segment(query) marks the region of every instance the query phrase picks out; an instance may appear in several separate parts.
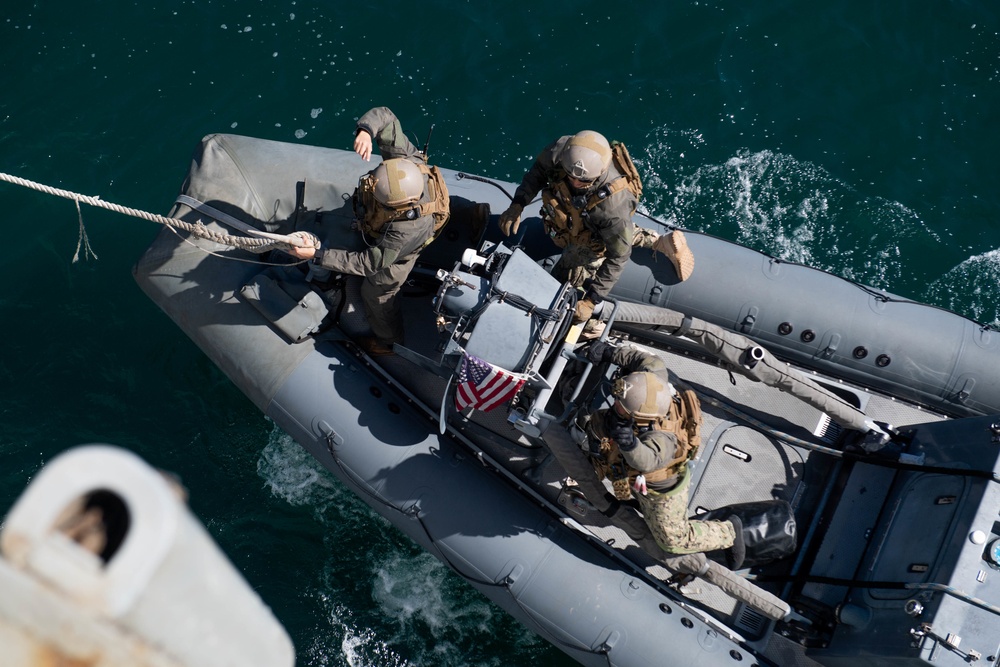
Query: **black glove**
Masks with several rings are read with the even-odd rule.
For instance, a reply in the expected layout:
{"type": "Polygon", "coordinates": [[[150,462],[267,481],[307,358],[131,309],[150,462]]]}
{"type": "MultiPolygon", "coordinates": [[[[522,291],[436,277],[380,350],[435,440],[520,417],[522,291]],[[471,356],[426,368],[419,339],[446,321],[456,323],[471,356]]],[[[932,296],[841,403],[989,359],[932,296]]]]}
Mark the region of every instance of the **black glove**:
{"type": "Polygon", "coordinates": [[[598,364],[603,362],[610,361],[616,348],[607,342],[597,340],[591,343],[586,353],[587,359],[593,363],[598,364]]]}
{"type": "Polygon", "coordinates": [[[611,429],[609,436],[618,446],[620,450],[626,452],[631,451],[638,445],[634,432],[631,420],[627,421],[621,421],[611,429]]]}
{"type": "Polygon", "coordinates": [[[604,297],[600,296],[593,288],[593,279],[586,279],[581,287],[584,292],[583,298],[590,300],[596,305],[601,303],[604,301],[604,297]]]}

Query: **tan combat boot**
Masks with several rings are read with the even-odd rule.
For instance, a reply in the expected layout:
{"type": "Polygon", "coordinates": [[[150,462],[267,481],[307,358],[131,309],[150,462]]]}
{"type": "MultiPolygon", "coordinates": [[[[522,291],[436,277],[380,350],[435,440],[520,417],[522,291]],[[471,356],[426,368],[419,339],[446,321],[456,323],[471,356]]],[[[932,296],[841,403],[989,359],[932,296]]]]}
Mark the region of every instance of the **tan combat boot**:
{"type": "Polygon", "coordinates": [[[692,274],[695,260],[693,254],[687,244],[685,236],[678,228],[670,233],[659,236],[653,244],[652,249],[665,255],[673,265],[680,280],[684,281],[692,274]]]}

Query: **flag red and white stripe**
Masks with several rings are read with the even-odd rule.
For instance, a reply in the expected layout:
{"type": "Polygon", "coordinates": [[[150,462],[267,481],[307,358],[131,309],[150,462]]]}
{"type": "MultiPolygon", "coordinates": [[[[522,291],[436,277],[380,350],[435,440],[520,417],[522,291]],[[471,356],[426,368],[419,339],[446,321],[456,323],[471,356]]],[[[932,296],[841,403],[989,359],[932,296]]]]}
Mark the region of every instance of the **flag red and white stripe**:
{"type": "Polygon", "coordinates": [[[457,410],[472,408],[487,412],[512,399],[524,384],[525,378],[500,368],[472,355],[464,355],[458,377],[458,383],[455,395],[455,405],[457,410]]]}

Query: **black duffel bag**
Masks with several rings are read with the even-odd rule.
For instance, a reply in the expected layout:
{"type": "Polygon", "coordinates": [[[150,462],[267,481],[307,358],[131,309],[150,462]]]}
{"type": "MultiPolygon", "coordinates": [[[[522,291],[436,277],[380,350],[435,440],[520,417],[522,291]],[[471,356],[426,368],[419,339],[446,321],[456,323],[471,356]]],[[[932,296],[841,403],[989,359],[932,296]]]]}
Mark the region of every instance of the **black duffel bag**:
{"type": "Polygon", "coordinates": [[[694,517],[699,520],[732,521],[735,527],[742,525],[742,530],[738,532],[735,546],[726,552],[730,567],[734,569],[746,568],[764,564],[789,556],[795,552],[797,544],[797,534],[795,518],[788,501],[774,499],[736,504],[719,508],[694,517]]]}

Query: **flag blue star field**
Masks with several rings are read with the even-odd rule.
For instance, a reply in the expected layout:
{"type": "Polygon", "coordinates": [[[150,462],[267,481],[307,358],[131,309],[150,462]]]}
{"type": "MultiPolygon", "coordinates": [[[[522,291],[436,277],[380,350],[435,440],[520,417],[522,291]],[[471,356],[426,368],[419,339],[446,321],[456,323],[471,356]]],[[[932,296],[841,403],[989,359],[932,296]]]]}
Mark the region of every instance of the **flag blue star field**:
{"type": "Polygon", "coordinates": [[[462,360],[455,397],[455,405],[458,410],[472,408],[487,412],[511,399],[523,385],[525,381],[523,377],[513,374],[472,355],[465,355],[462,360]]]}

